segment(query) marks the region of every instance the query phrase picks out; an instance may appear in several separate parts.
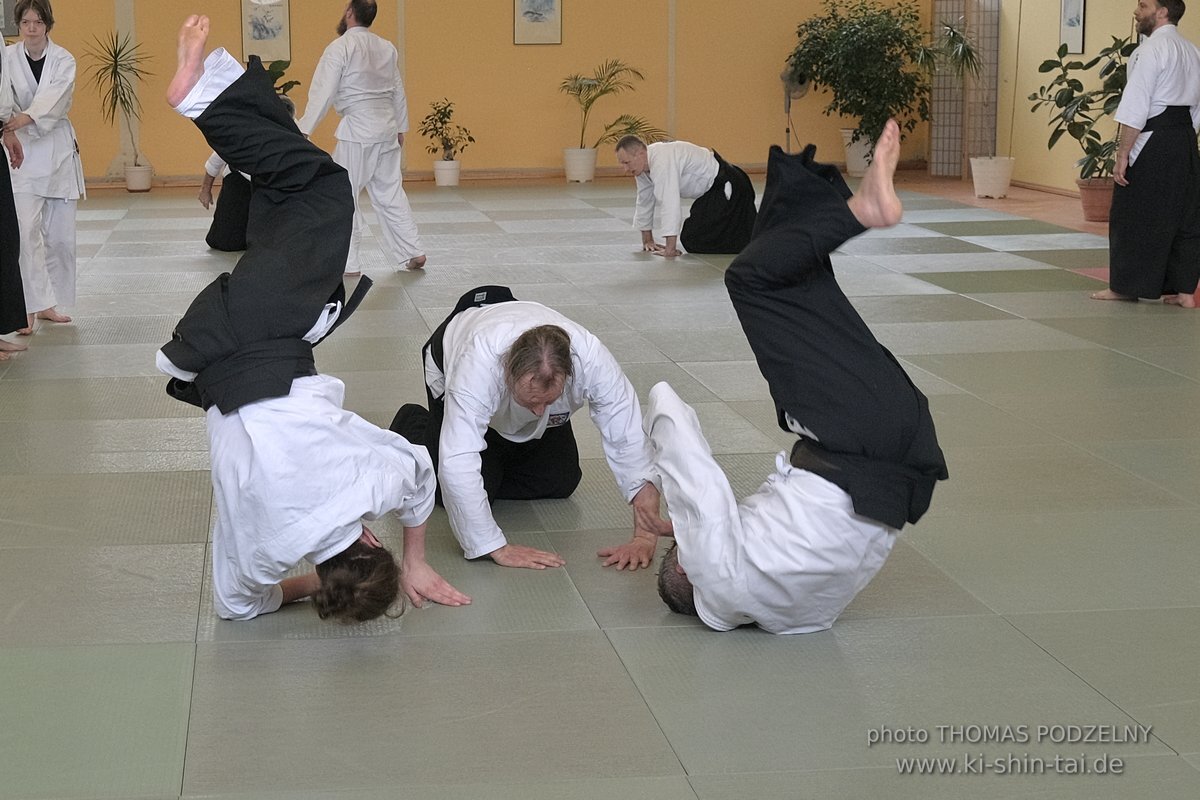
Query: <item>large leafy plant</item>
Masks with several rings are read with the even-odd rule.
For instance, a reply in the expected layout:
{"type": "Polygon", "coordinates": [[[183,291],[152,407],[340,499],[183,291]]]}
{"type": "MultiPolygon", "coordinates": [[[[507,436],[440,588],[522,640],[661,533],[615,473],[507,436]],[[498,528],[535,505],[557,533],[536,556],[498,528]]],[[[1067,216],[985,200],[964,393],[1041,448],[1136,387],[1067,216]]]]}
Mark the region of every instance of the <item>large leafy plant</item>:
{"type": "Polygon", "coordinates": [[[1109,178],[1113,173],[1118,142],[1116,126],[1106,129],[1117,109],[1127,78],[1127,60],[1137,46],[1129,37],[1119,38],[1113,36],[1111,44],[1090,60],[1068,59],[1067,44],[1061,44],[1054,58],[1044,61],[1039,67],[1039,73],[1055,73],[1050,82],[1028,96],[1028,100],[1033,101],[1031,110],[1035,112],[1049,106],[1051,133],[1046,147],[1052,149],[1065,135],[1076,141],[1084,155],[1075,163],[1080,169],[1080,179],[1109,178]],[[1087,89],[1083,79],[1094,70],[1100,85],[1087,89]]]}
{"type": "Polygon", "coordinates": [[[824,13],[804,21],[797,28],[797,44],[787,60],[788,77],[797,84],[810,80],[815,87],[827,89],[831,98],[823,113],[859,118],[851,141],[865,139],[874,144],[889,118],[896,118],[903,132],[912,132],[919,122],[930,120],[930,75],[943,64],[959,76],[980,72],[980,59],[971,39],[962,28],[943,22],[931,33],[925,32],[917,5],[911,0],[888,6],[874,0],[825,0],[824,13]]]}
{"type": "MultiPolygon", "coordinates": [[[[581,120],[579,148],[586,148],[588,122],[594,104],[603,97],[634,90],[633,80],[643,80],[644,76],[639,70],[619,60],[607,60],[595,68],[590,76],[573,74],[564,79],[559,87],[560,91],[574,98],[580,106],[581,120]]],[[[648,142],[660,141],[666,138],[666,132],[651,125],[644,117],[622,114],[606,126],[601,136],[591,147],[598,148],[603,144],[615,142],[624,135],[633,134],[648,142]]]]}

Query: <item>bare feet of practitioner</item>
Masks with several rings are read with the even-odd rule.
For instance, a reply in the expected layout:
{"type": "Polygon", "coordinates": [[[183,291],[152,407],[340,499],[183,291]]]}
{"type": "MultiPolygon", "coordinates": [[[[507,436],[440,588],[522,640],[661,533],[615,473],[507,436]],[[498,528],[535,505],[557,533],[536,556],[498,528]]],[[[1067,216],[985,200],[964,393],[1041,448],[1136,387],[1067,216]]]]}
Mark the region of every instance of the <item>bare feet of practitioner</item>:
{"type": "Polygon", "coordinates": [[[27,345],[12,343],[0,338],[0,361],[6,361],[10,359],[10,354],[27,350],[27,345]]]}
{"type": "Polygon", "coordinates": [[[411,270],[419,270],[424,268],[427,260],[425,255],[419,255],[408,260],[406,264],[406,269],[411,270]]]}
{"type": "Polygon", "coordinates": [[[902,215],[902,204],[894,189],[894,174],[897,168],[900,150],[900,130],[895,120],[888,120],[875,146],[872,161],[863,177],[858,190],[848,201],[848,206],[860,224],[868,228],[888,227],[898,223],[902,215]]]}
{"type": "Polygon", "coordinates": [[[1181,293],[1174,295],[1167,295],[1162,298],[1164,304],[1174,305],[1186,308],[1192,309],[1196,308],[1196,302],[1194,294],[1185,294],[1181,293]]]}
{"type": "Polygon", "coordinates": [[[73,319],[69,316],[61,313],[52,307],[36,313],[37,319],[58,323],[70,323],[73,319]]]}
{"type": "Polygon", "coordinates": [[[210,22],[208,16],[198,15],[191,15],[184,22],[178,34],[177,53],[178,64],[177,71],[168,86],[166,100],[173,107],[178,106],[200,79],[204,71],[204,47],[209,34],[210,22]]]}
{"type": "Polygon", "coordinates": [[[1106,301],[1117,301],[1136,302],[1138,298],[1122,295],[1114,292],[1109,288],[1104,290],[1095,292],[1090,295],[1091,299],[1106,301]]]}

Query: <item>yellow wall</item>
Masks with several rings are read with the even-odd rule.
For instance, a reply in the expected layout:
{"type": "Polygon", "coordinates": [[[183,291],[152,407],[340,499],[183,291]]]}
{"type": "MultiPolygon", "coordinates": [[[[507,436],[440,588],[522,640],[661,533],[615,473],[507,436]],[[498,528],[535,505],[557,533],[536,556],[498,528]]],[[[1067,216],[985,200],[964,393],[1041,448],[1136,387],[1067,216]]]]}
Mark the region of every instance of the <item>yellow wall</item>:
{"type": "MultiPolygon", "coordinates": [[[[1037,72],[1038,67],[1044,60],[1054,57],[1059,44],[1059,3],[1047,0],[1005,0],[1002,5],[1001,52],[1001,82],[997,154],[1016,156],[1013,180],[1027,184],[1074,192],[1078,169],[1074,163],[1083,155],[1075,141],[1064,136],[1052,151],[1046,145],[1051,129],[1049,125],[1050,112],[1044,107],[1035,115],[1027,98],[1053,75],[1037,72]]],[[[1136,0],[1104,0],[1086,4],[1085,53],[1078,57],[1086,61],[1110,44],[1113,36],[1122,37],[1133,33],[1132,16],[1136,0]]],[[[1180,32],[1194,41],[1200,40],[1200,12],[1192,10],[1180,23],[1180,32]]]]}
{"type": "MultiPolygon", "coordinates": [[[[732,161],[749,165],[764,164],[768,145],[783,142],[785,122],[779,74],[795,41],[795,25],[821,8],[820,0],[756,0],[749,5],[719,0],[565,0],[562,45],[513,46],[510,0],[380,0],[374,31],[398,43],[408,93],[411,128],[405,156],[409,174],[428,173],[432,159],[416,129],[431,100],[448,97],[456,102],[457,117],[479,140],[464,155],[466,173],[551,173],[561,168],[561,149],[578,143],[578,106],[556,87],[571,72],[588,72],[605,58],[619,58],[641,69],[647,77],[634,93],[598,101],[589,127],[590,145],[605,124],[621,113],[642,114],[677,138],[689,139],[715,148],[732,161]]],[[[93,35],[132,22],[136,38],[153,58],[147,67],[153,72],[140,93],[144,106],[140,144],[159,178],[198,176],[209,150],[190,123],[174,114],[162,99],[175,65],[175,33],[185,13],[208,13],[214,26],[211,40],[241,57],[240,0],[191,0],[178,4],[155,0],[56,0],[54,38],[80,59],[81,72],[73,115],[88,177],[103,177],[121,148],[116,129],[102,123],[96,93],[83,76],[84,50],[93,35]]],[[[290,93],[303,113],[311,76],[323,48],[331,40],[343,5],[337,0],[290,0],[292,64],[287,76],[303,82],[290,93]]],[[[793,104],[792,120],[800,142],[815,141],[827,159],[841,161],[839,121],[820,114],[827,98],[812,93],[793,104]]],[[[923,126],[904,143],[904,159],[924,159],[927,135],[923,126]]],[[[313,135],[318,144],[331,149],[336,121],[331,113],[313,135]]],[[[615,157],[605,150],[600,156],[600,167],[616,170],[615,157]]]]}

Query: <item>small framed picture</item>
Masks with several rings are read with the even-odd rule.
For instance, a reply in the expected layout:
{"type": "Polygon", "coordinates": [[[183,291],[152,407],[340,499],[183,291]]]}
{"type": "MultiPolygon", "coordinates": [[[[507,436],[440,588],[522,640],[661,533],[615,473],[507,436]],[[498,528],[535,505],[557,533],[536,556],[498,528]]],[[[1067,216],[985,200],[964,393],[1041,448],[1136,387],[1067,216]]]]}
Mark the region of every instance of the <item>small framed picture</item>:
{"type": "Polygon", "coordinates": [[[543,44],[562,44],[562,0],[513,0],[514,4],[514,45],[543,44]]]}
{"type": "Polygon", "coordinates": [[[14,11],[16,0],[0,0],[0,33],[5,37],[16,37],[19,35],[18,28],[12,16],[14,11]]]}
{"type": "Polygon", "coordinates": [[[1067,44],[1067,53],[1078,54],[1084,52],[1084,34],[1085,0],[1061,0],[1060,35],[1060,41],[1067,44]]]}
{"type": "Polygon", "coordinates": [[[251,55],[257,55],[266,64],[276,60],[290,60],[290,24],[288,0],[242,0],[242,32],[244,60],[248,60],[251,55]]]}

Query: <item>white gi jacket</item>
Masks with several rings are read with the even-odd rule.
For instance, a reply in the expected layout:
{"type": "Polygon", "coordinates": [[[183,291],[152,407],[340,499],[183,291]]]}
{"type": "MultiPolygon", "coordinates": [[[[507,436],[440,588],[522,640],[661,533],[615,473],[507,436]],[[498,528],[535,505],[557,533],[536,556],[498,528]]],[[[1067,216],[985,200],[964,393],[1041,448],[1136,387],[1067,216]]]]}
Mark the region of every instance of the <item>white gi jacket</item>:
{"type": "Polygon", "coordinates": [[[682,229],[683,221],[680,198],[696,199],[711,188],[718,172],[719,165],[711,150],[685,141],[655,143],[647,145],[648,175],[644,173],[636,177],[637,195],[633,226],[635,230],[653,230],[656,207],[660,214],[660,224],[657,233],[663,236],[677,236],[682,229]]]}
{"type": "Polygon", "coordinates": [[[398,67],[397,51],[391,43],[360,26],[352,28],[328,45],[321,57],[314,73],[304,114],[297,122],[299,130],[309,136],[331,107],[342,117],[335,133],[336,138],[341,141],[364,143],[395,141],[398,133],[407,132],[409,125],[405,92],[398,67]]]}
{"type": "Polygon", "coordinates": [[[76,61],[69,52],[51,41],[47,43],[40,83],[35,81],[27,60],[24,43],[19,41],[5,48],[4,76],[12,84],[15,112],[24,112],[34,119],[34,124],[23,127],[16,132],[24,150],[24,162],[20,169],[12,170],[13,192],[31,194],[43,197],[74,200],[84,196],[84,178],[73,127],[67,116],[72,104],[76,75],[76,61]]]}
{"type": "MultiPolygon", "coordinates": [[[[1175,25],[1167,24],[1158,28],[1135,49],[1127,66],[1127,83],[1114,117],[1119,123],[1141,131],[1148,119],[1161,113],[1169,106],[1190,106],[1193,129],[1200,127],[1200,49],[1180,35],[1175,25]]],[[[1141,133],[1130,151],[1129,163],[1133,164],[1153,131],[1141,133]]]]}
{"type": "Polygon", "coordinates": [[[440,435],[438,476],[451,527],[467,558],[476,558],[506,545],[506,538],[491,513],[481,473],[481,455],[488,426],[510,441],[519,442],[540,438],[548,426],[562,425],[586,403],[601,436],[606,459],[627,502],[652,477],[649,455],[641,425],[641,408],[635,391],[613,356],[593,334],[561,314],[538,303],[517,301],[467,309],[449,323],[443,340],[445,375],[426,360],[426,380],[435,397],[444,391],[445,412],[440,435]],[[517,337],[528,329],[549,323],[563,328],[570,336],[573,373],[562,394],[539,418],[515,402],[504,381],[502,358],[517,337]]]}
{"type": "Polygon", "coordinates": [[[330,376],[318,375],[294,379],[290,395],[252,403],[224,416],[215,405],[207,413],[213,480],[218,517],[213,534],[213,602],[218,615],[227,619],[247,619],[277,610],[283,600],[279,583],[302,559],[318,565],[349,547],[362,533],[361,521],[376,519],[390,510],[406,528],[424,523],[432,511],[436,482],[428,451],[343,409],[344,383],[330,376]]]}
{"type": "Polygon", "coordinates": [[[777,454],[775,470],[755,493],[738,502],[721,467],[713,458],[692,408],[682,401],[667,383],[659,383],[650,390],[646,413],[646,426],[654,456],[656,473],[673,524],[679,562],[691,580],[698,615],[707,626],[721,632],[751,622],[772,633],[807,633],[827,629],[882,567],[895,541],[896,530],[854,513],[850,496],[837,486],[812,473],[791,466],[785,452],[777,454]]]}

